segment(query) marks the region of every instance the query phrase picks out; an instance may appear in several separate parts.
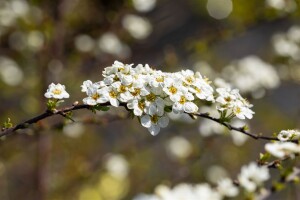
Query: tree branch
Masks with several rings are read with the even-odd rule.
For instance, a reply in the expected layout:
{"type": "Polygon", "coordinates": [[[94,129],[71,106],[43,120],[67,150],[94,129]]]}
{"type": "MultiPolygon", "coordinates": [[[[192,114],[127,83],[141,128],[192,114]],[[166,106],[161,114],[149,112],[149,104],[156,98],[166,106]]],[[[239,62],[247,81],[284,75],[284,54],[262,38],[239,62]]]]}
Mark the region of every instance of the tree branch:
{"type": "MultiPolygon", "coordinates": [[[[64,117],[66,117],[66,113],[71,111],[83,109],[92,109],[93,107],[94,106],[80,104],[82,105],[74,105],[56,110],[53,111],[47,110],[43,113],[35,117],[25,121],[10,128],[4,129],[3,128],[0,134],[0,138],[6,136],[10,135],[17,131],[17,130],[24,129],[28,128],[29,125],[36,123],[46,118],[56,115],[60,115],[64,117]]],[[[257,134],[254,134],[246,131],[244,127],[235,127],[217,118],[212,117],[207,113],[196,113],[192,114],[188,114],[191,116],[198,116],[204,118],[209,119],[218,123],[224,126],[229,130],[234,130],[244,134],[254,139],[270,140],[274,140],[278,141],[279,139],[275,137],[270,137],[257,134]]],[[[111,106],[109,102],[105,103],[99,104],[102,106],[111,106]]],[[[125,103],[121,103],[120,106],[127,108],[125,103]]]]}
{"type": "Polygon", "coordinates": [[[198,116],[204,118],[209,119],[218,123],[224,126],[229,130],[234,130],[244,134],[252,138],[258,140],[256,139],[269,140],[274,140],[279,141],[279,139],[275,137],[270,137],[257,134],[254,134],[246,131],[244,127],[235,127],[225,122],[220,120],[221,119],[215,118],[210,116],[209,113],[196,113],[191,115],[198,116]]]}
{"type": "MultiPolygon", "coordinates": [[[[4,136],[7,136],[12,134],[16,131],[21,129],[25,129],[28,128],[29,125],[36,123],[46,118],[56,115],[65,115],[65,113],[75,110],[84,109],[89,109],[92,107],[88,105],[73,105],[69,107],[68,107],[53,111],[47,110],[43,113],[37,116],[25,121],[10,128],[5,129],[4,128],[0,134],[0,138],[4,136]]],[[[108,106],[108,103],[107,104],[108,106]]]]}

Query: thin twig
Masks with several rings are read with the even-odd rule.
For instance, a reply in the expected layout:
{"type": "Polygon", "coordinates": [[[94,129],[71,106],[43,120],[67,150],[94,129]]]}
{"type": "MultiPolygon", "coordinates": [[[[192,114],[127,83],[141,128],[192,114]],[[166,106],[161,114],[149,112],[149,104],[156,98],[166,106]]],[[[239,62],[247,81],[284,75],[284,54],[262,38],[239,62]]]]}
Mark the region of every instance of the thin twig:
{"type": "Polygon", "coordinates": [[[4,136],[7,136],[12,134],[16,131],[21,129],[25,129],[28,128],[29,125],[36,123],[46,118],[56,115],[63,115],[67,112],[73,111],[74,110],[85,109],[89,109],[92,107],[88,105],[72,105],[74,106],[64,108],[54,111],[47,110],[43,113],[37,116],[25,121],[10,128],[4,129],[0,134],[0,138],[4,136]]]}
{"type": "Polygon", "coordinates": [[[218,123],[224,126],[229,130],[234,130],[242,133],[252,138],[258,140],[256,139],[269,140],[274,140],[279,141],[279,139],[275,137],[261,136],[263,135],[254,134],[246,131],[244,127],[235,127],[227,123],[220,120],[221,119],[215,118],[210,116],[209,113],[196,113],[191,115],[198,116],[204,118],[209,119],[218,123]]]}

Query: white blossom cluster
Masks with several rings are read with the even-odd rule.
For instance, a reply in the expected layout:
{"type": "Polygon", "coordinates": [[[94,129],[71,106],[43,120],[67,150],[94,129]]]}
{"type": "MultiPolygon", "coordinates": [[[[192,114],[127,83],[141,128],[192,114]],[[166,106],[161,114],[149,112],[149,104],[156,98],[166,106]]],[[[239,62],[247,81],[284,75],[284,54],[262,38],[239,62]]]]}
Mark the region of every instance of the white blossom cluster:
{"type": "Polygon", "coordinates": [[[279,140],[278,142],[268,143],[265,146],[265,150],[273,156],[279,158],[283,158],[289,156],[294,156],[294,154],[300,154],[300,145],[293,142],[289,142],[292,140],[299,140],[300,136],[300,132],[297,130],[282,130],[277,136],[277,137],[279,140]]]}
{"type": "Polygon", "coordinates": [[[140,64],[135,67],[131,64],[130,65],[115,61],[113,65],[105,68],[102,74],[104,78],[102,81],[94,83],[89,80],[83,82],[82,91],[86,93],[87,97],[83,99],[83,103],[92,106],[99,104],[108,102],[113,106],[117,107],[121,105],[127,107],[133,114],[139,118],[142,125],[147,128],[152,135],[156,135],[160,130],[168,125],[169,121],[166,111],[171,110],[175,113],[187,113],[189,114],[198,113],[200,101],[217,102],[218,108],[223,118],[226,117],[232,118],[236,116],[241,119],[251,118],[254,113],[251,109],[252,105],[242,98],[237,89],[233,90],[226,88],[218,88],[216,98],[214,95],[214,90],[207,78],[203,77],[199,72],[194,72],[190,70],[184,70],[174,73],[168,73],[152,69],[147,64],[144,66],[140,64]]]}
{"type": "Polygon", "coordinates": [[[292,60],[299,61],[300,59],[300,26],[293,26],[285,33],[278,33],[272,37],[272,43],[275,53],[280,56],[285,57],[291,58],[292,60]]]}
{"type": "Polygon", "coordinates": [[[278,139],[283,142],[286,141],[295,139],[299,139],[300,137],[300,132],[297,130],[282,130],[277,136],[278,139]]]}
{"type": "Polygon", "coordinates": [[[270,178],[270,176],[268,168],[265,166],[259,166],[254,162],[253,162],[248,165],[241,168],[241,172],[238,177],[238,181],[239,181],[241,187],[242,187],[249,192],[253,192],[258,188],[266,181],[270,178]]]}
{"type": "Polygon", "coordinates": [[[250,120],[253,116],[254,112],[250,109],[253,105],[251,104],[239,94],[239,90],[235,89],[231,90],[230,88],[217,88],[216,90],[218,94],[218,96],[215,101],[220,103],[220,106],[217,107],[217,109],[230,117],[234,117],[235,116],[241,119],[249,118],[250,120]]]}
{"type": "Polygon", "coordinates": [[[222,76],[227,80],[235,87],[239,89],[242,94],[247,93],[251,93],[252,96],[257,98],[262,97],[265,93],[265,89],[273,89],[279,86],[280,82],[280,79],[278,74],[274,67],[268,63],[267,63],[258,57],[254,55],[250,55],[239,60],[233,62],[222,70],[222,76]]]}
{"type": "Polygon", "coordinates": [[[239,187],[235,184],[234,184],[232,180],[228,178],[224,178],[217,182],[216,186],[214,187],[206,183],[198,184],[194,185],[190,184],[182,183],[178,185],[173,188],[169,188],[168,186],[162,185],[157,186],[155,190],[155,194],[149,195],[142,194],[137,196],[134,200],[180,200],[184,199],[189,200],[197,200],[202,199],[217,200],[228,199],[237,197],[242,189],[246,190],[249,193],[253,193],[251,194],[260,196],[260,192],[259,188],[263,187],[264,182],[268,180],[270,176],[268,168],[264,166],[259,166],[253,162],[248,165],[242,167],[240,174],[238,176],[238,183],[239,187]]]}

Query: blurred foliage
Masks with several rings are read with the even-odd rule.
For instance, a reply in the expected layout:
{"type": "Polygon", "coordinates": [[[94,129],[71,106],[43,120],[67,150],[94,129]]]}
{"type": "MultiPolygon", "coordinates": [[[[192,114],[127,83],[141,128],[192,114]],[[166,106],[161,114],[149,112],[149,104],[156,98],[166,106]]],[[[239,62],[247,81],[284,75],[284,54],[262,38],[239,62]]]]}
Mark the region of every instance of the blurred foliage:
{"type": "MultiPolygon", "coordinates": [[[[197,0],[157,0],[154,8],[144,11],[138,10],[133,1],[125,0],[98,1],[94,0],[57,0],[53,1],[33,0],[1,0],[0,5],[0,120],[15,124],[43,112],[46,108],[46,100],[43,96],[48,84],[52,82],[64,84],[71,96],[63,105],[70,105],[75,101],[80,101],[83,97],[80,91],[80,86],[84,80],[99,81],[102,69],[117,60],[127,63],[148,63],[156,68],[166,71],[175,71],[186,68],[192,69],[198,61],[206,61],[216,73],[220,73],[223,67],[231,61],[252,54],[258,55],[268,62],[288,63],[273,55],[270,45],[271,36],[279,31],[284,32],[291,26],[299,23],[300,11],[300,0],[295,0],[297,7],[292,13],[268,7],[263,0],[232,0],[232,12],[223,19],[216,19],[207,12],[207,1],[197,0]],[[124,25],[124,20],[130,13],[141,20],[142,25],[133,20],[129,23],[136,32],[124,25]],[[147,23],[151,23],[151,29],[144,29],[147,23]],[[137,39],[137,34],[143,35],[144,39],[137,39]]],[[[137,120],[126,119],[125,109],[111,109],[107,112],[97,111],[96,115],[89,111],[76,111],[72,114],[75,120],[88,122],[72,126],[69,121],[60,117],[54,117],[38,123],[31,128],[9,137],[0,142],[0,199],[53,199],[106,200],[129,199],[139,193],[152,192],[156,185],[163,183],[173,185],[180,182],[198,183],[204,181],[214,181],[210,174],[214,174],[212,166],[221,166],[230,177],[235,177],[241,165],[258,158],[259,152],[263,151],[261,143],[250,139],[243,146],[235,146],[227,136],[211,136],[205,138],[199,135],[198,126],[204,120],[198,119],[192,122],[174,121],[156,137],[150,136],[147,131],[138,124],[137,120]],[[173,136],[181,136],[189,141],[192,151],[186,157],[178,158],[171,155],[168,145],[173,136]],[[116,172],[107,167],[107,155],[123,155],[128,167],[125,177],[113,176],[116,172]],[[94,124],[92,119],[99,119],[98,124],[94,124]]],[[[289,101],[295,97],[299,103],[299,83],[292,80],[284,80],[283,85],[273,91],[268,91],[264,99],[249,99],[253,103],[256,115],[250,123],[251,131],[270,135],[282,129],[299,127],[299,104],[290,104],[289,101]]],[[[125,166],[124,162],[117,162],[117,166],[125,166]]],[[[286,193],[282,192],[276,198],[280,199],[286,193]]]]}

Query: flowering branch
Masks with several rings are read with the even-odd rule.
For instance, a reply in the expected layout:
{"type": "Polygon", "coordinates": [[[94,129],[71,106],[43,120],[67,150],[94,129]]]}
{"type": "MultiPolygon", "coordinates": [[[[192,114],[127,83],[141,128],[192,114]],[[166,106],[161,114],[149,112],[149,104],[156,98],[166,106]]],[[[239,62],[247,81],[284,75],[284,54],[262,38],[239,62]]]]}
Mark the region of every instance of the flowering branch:
{"type": "MultiPolygon", "coordinates": [[[[6,136],[10,135],[17,131],[21,129],[25,129],[29,127],[29,125],[36,123],[42,120],[56,115],[60,115],[64,117],[67,117],[66,113],[76,110],[87,109],[92,110],[94,106],[87,105],[83,104],[79,105],[75,103],[71,106],[59,109],[50,110],[48,109],[43,113],[37,116],[18,124],[10,128],[3,128],[1,133],[0,134],[0,138],[6,136]]],[[[189,114],[192,116],[198,116],[204,118],[209,119],[218,123],[224,126],[230,130],[234,130],[244,134],[254,139],[273,140],[274,140],[278,141],[279,139],[275,137],[270,137],[254,134],[246,131],[244,127],[236,127],[224,122],[220,119],[209,116],[209,113],[197,113],[193,114],[189,114]]],[[[99,104],[96,105],[100,106],[110,106],[110,104],[108,103],[103,103],[99,104]]],[[[126,104],[120,104],[120,106],[122,106],[126,108],[126,104]]],[[[74,122],[76,122],[69,117],[66,118],[69,119],[74,122]]]]}
{"type": "MultiPolygon", "coordinates": [[[[241,119],[251,119],[254,113],[251,109],[252,105],[244,98],[239,93],[238,89],[224,88],[213,88],[207,78],[203,77],[199,72],[194,73],[192,70],[184,70],[174,73],[167,73],[153,69],[148,66],[137,65],[135,68],[116,61],[112,66],[106,68],[103,72],[104,80],[94,83],[89,80],[83,82],[81,91],[86,93],[87,97],[83,99],[83,105],[76,102],[71,106],[62,108],[58,108],[65,98],[69,98],[70,95],[66,92],[64,85],[51,83],[44,96],[48,98],[47,105],[47,110],[43,113],[39,115],[14,126],[12,124],[9,119],[4,123],[4,127],[0,134],[0,138],[14,133],[18,130],[27,128],[31,125],[52,116],[59,115],[74,122],[76,121],[71,118],[71,112],[83,109],[88,109],[94,112],[97,110],[102,111],[107,111],[110,106],[117,107],[123,107],[128,111],[129,115],[137,117],[142,126],[146,128],[153,135],[158,134],[161,128],[165,128],[169,122],[169,117],[167,113],[171,112],[180,114],[184,113],[195,119],[199,117],[205,118],[216,122],[230,130],[234,130],[257,140],[257,139],[272,141],[264,146],[267,153],[261,154],[258,163],[253,162],[246,166],[243,166],[240,173],[234,182],[229,178],[222,180],[218,183],[217,187],[213,188],[206,184],[199,184],[196,186],[190,186],[195,193],[191,195],[198,199],[220,199],[234,197],[243,191],[246,196],[251,198],[260,196],[260,199],[264,199],[271,194],[280,190],[274,185],[268,190],[263,187],[263,183],[270,178],[269,168],[277,168],[281,170],[281,162],[294,157],[300,154],[300,147],[299,142],[300,136],[300,132],[296,130],[284,130],[275,136],[265,136],[248,132],[246,126],[240,127],[236,127],[230,124],[231,120],[235,117],[241,119]],[[219,117],[213,117],[208,113],[199,113],[199,107],[204,104],[214,105],[219,114],[219,117]],[[211,198],[201,198],[205,191],[209,191],[211,198]],[[267,162],[271,155],[279,159],[267,162]]],[[[290,172],[283,175],[278,183],[282,184],[291,181],[291,175],[296,176],[299,174],[299,169],[294,172],[290,172]]],[[[173,195],[173,191],[165,187],[156,190],[160,197],[173,195]]]]}
{"type": "Polygon", "coordinates": [[[9,135],[17,130],[26,128],[30,125],[48,117],[55,115],[60,115],[75,122],[67,113],[79,109],[103,110],[103,107],[110,106],[116,107],[121,106],[125,107],[132,115],[138,117],[140,122],[152,135],[156,135],[160,130],[168,125],[169,121],[167,114],[169,112],[189,114],[192,117],[197,116],[209,119],[219,123],[230,130],[235,130],[255,139],[272,140],[279,140],[278,138],[259,135],[250,133],[246,131],[246,127],[235,127],[230,125],[230,121],[236,117],[242,119],[248,118],[251,119],[254,113],[251,109],[252,105],[240,95],[238,89],[222,88],[216,88],[217,94],[214,94],[214,89],[210,85],[210,81],[199,73],[189,70],[173,73],[168,73],[152,69],[147,65],[138,65],[134,67],[116,61],[113,65],[104,69],[103,74],[104,80],[99,82],[94,83],[89,80],[83,82],[82,91],[86,93],[87,97],[83,99],[84,105],[75,104],[70,107],[59,109],[56,107],[66,98],[70,96],[66,91],[64,85],[51,83],[44,96],[49,99],[47,103],[48,108],[45,113],[14,126],[9,122],[6,123],[0,137],[9,135]],[[211,117],[208,113],[197,113],[202,102],[215,105],[221,117],[218,118],[211,117]]]}

